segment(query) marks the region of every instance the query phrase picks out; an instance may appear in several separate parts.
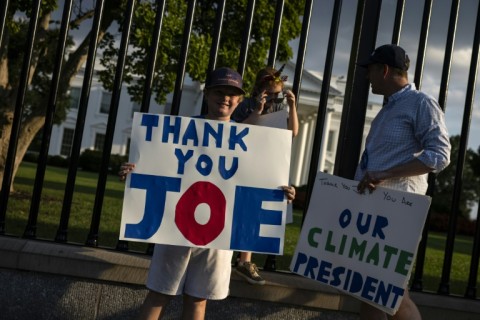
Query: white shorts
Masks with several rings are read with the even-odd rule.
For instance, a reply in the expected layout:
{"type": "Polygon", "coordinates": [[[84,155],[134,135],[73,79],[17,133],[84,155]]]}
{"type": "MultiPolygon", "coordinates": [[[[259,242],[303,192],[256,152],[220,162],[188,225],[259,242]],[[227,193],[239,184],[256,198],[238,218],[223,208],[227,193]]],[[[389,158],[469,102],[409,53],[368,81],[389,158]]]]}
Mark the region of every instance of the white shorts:
{"type": "Polygon", "coordinates": [[[206,299],[219,300],[228,297],[231,272],[232,251],[225,250],[194,248],[179,246],[156,244],[151,261],[147,282],[147,288],[153,291],[169,295],[177,295],[186,294],[194,297],[206,299]]]}

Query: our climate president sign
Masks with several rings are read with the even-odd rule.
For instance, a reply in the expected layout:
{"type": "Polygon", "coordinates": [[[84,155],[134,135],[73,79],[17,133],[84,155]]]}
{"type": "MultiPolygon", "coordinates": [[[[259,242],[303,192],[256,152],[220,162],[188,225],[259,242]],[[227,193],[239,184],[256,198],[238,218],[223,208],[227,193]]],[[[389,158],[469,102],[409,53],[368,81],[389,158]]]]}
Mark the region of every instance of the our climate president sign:
{"type": "Polygon", "coordinates": [[[279,254],[283,254],[283,242],[285,227],[286,202],[281,185],[288,185],[291,143],[291,132],[286,130],[228,122],[164,115],[135,113],[133,121],[129,162],[135,163],[135,170],[127,176],[123,206],[120,239],[156,243],[279,254]]]}
{"type": "Polygon", "coordinates": [[[398,308],[403,297],[411,272],[430,202],[430,197],[378,187],[373,193],[357,194],[357,182],[318,172],[308,210],[290,268],[293,272],[316,281],[326,284],[356,297],[381,309],[390,314],[394,314],[398,308]]]}

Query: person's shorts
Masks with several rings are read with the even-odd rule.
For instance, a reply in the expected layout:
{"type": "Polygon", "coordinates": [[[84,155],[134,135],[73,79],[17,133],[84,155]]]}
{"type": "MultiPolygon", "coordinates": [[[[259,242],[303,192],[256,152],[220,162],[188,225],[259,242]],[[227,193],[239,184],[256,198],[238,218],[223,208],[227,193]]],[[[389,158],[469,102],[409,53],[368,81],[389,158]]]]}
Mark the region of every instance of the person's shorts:
{"type": "Polygon", "coordinates": [[[166,245],[156,244],[154,250],[147,280],[147,288],[153,291],[169,295],[175,295],[186,294],[194,297],[206,299],[217,300],[223,299],[228,296],[231,270],[232,251],[224,250],[185,247],[181,246],[166,245]]]}

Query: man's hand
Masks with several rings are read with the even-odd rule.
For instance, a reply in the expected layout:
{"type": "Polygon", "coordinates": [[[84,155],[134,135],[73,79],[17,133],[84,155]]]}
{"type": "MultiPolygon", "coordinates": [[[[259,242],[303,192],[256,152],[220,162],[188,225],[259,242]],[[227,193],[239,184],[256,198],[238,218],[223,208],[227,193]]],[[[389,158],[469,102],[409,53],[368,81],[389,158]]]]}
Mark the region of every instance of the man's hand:
{"type": "Polygon", "coordinates": [[[368,170],[363,178],[362,178],[357,186],[357,189],[360,194],[364,194],[366,189],[368,189],[370,194],[371,193],[375,190],[377,185],[382,182],[386,179],[385,174],[386,173],[378,171],[376,172],[368,172],[368,170]]]}

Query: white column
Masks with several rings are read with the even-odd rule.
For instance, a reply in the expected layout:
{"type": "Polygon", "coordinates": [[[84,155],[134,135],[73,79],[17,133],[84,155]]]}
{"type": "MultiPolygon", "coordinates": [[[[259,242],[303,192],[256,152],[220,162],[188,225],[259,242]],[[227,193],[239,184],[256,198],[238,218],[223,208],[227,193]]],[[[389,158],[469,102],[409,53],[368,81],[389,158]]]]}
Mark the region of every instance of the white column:
{"type": "Polygon", "coordinates": [[[322,140],[320,149],[319,162],[319,171],[320,171],[324,172],[326,155],[327,151],[328,137],[330,131],[331,115],[334,110],[333,108],[327,108],[326,112],[326,116],[324,126],[324,128],[322,136],[322,140]]]}

